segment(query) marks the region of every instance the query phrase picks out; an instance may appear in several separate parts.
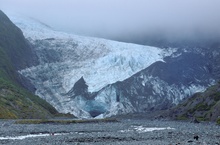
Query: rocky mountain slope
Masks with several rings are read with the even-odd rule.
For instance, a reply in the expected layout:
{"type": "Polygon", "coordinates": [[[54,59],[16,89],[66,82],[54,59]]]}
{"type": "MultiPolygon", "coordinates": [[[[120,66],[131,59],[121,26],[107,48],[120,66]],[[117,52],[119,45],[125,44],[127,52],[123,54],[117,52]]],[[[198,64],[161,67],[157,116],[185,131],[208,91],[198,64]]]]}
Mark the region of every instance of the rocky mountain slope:
{"type": "Polygon", "coordinates": [[[200,47],[160,47],[162,48],[113,41],[102,39],[87,37],[83,37],[56,31],[44,24],[32,19],[24,18],[20,16],[10,16],[13,22],[22,29],[26,38],[31,42],[38,57],[39,64],[19,71],[23,76],[29,79],[36,89],[36,94],[50,103],[59,111],[65,113],[71,113],[78,117],[86,118],[95,117],[106,117],[114,115],[155,110],[160,110],[167,109],[177,104],[182,100],[192,95],[197,92],[203,91],[209,86],[215,83],[219,78],[218,74],[220,66],[218,61],[220,44],[210,46],[200,47]]]}
{"type": "Polygon", "coordinates": [[[196,118],[199,121],[217,121],[217,119],[220,119],[220,95],[220,81],[219,83],[210,87],[204,92],[197,93],[195,94],[191,97],[186,99],[177,106],[170,110],[168,114],[170,114],[168,116],[175,119],[179,119],[183,120],[188,119],[192,119],[196,118]]]}
{"type": "MultiPolygon", "coordinates": [[[[102,108],[100,114],[105,111],[104,115],[108,116],[126,113],[136,112],[140,112],[161,110],[165,110],[170,108],[178,104],[183,99],[192,95],[196,92],[203,91],[208,86],[213,83],[214,79],[214,75],[208,70],[210,63],[208,59],[202,56],[197,53],[192,53],[188,52],[175,57],[167,57],[163,60],[166,62],[157,62],[153,64],[147,68],[139,72],[125,80],[107,86],[102,89],[96,93],[93,97],[96,105],[90,108],[89,112],[93,110],[92,108],[102,108]]],[[[87,100],[84,102],[92,102],[84,97],[87,100]]]]}
{"type": "Polygon", "coordinates": [[[29,82],[16,71],[24,68],[29,67],[38,63],[37,58],[29,43],[24,37],[21,30],[13,24],[5,14],[0,10],[0,111],[0,118],[46,118],[50,117],[58,112],[54,108],[42,99],[34,95],[24,88],[24,86],[28,88],[33,90],[33,88],[29,82]]]}

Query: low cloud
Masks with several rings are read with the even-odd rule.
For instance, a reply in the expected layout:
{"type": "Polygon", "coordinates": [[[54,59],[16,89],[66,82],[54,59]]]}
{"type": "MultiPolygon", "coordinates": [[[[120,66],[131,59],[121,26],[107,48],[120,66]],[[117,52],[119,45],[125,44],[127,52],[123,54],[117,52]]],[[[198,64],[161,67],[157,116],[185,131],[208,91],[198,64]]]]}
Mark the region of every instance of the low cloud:
{"type": "Polygon", "coordinates": [[[45,0],[47,1],[39,0],[21,0],[17,1],[11,0],[0,0],[0,9],[6,12],[11,12],[18,13],[35,18],[55,28],[56,29],[83,35],[88,35],[92,36],[119,39],[123,40],[123,38],[128,37],[132,39],[132,37],[140,37],[148,35],[163,35],[169,39],[184,38],[194,38],[199,36],[206,37],[215,38],[220,36],[220,8],[219,10],[220,0],[186,0],[182,1],[178,0],[61,0],[45,0]]]}

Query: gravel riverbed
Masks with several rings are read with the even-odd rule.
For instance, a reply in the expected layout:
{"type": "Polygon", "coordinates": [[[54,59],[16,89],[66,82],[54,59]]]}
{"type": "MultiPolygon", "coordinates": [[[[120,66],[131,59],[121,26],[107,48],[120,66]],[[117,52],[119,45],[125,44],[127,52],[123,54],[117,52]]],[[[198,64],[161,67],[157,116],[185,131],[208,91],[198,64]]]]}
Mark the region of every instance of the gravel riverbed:
{"type": "Polygon", "coordinates": [[[96,123],[81,123],[62,125],[64,124],[14,124],[14,120],[0,120],[0,144],[13,145],[67,145],[71,144],[82,145],[89,145],[93,144],[98,145],[104,145],[108,144],[113,145],[169,145],[198,145],[220,145],[220,126],[216,125],[213,123],[199,123],[181,122],[161,120],[135,119],[120,119],[120,122],[96,123]]]}

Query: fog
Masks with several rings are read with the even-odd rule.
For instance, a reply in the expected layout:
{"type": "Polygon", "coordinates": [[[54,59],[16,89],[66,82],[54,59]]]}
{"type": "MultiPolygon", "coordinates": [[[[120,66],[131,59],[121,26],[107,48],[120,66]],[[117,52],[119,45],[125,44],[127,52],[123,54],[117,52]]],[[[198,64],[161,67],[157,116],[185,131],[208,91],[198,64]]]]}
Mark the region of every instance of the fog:
{"type": "Polygon", "coordinates": [[[220,0],[61,0],[0,0],[0,9],[7,13],[8,12],[18,13],[24,15],[37,19],[49,25],[55,29],[82,35],[86,35],[120,40],[124,41],[134,39],[142,39],[142,37],[153,35],[154,36],[162,36],[171,39],[193,39],[198,37],[214,39],[219,38],[220,34],[220,0]]]}

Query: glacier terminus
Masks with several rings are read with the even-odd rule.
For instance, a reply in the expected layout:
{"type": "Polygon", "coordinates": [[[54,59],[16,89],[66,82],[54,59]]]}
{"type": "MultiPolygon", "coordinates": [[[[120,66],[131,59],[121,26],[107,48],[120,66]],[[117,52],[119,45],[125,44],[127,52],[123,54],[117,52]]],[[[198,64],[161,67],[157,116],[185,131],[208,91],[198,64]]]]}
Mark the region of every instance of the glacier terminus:
{"type": "Polygon", "coordinates": [[[199,49],[196,49],[192,52],[186,49],[182,50],[175,48],[162,48],[114,41],[105,39],[90,37],[80,36],[55,30],[44,24],[33,19],[13,15],[9,18],[23,31],[24,35],[30,42],[36,52],[39,60],[39,64],[19,71],[19,73],[29,79],[36,89],[35,94],[44,99],[55,107],[59,112],[66,113],[70,113],[80,118],[90,118],[94,117],[99,118],[108,117],[114,115],[136,112],[141,112],[154,109],[156,105],[158,109],[165,109],[164,106],[171,106],[177,103],[186,97],[191,95],[196,92],[203,91],[206,87],[214,82],[214,78],[210,75],[206,62],[203,58],[199,49]],[[187,59],[190,61],[190,57],[198,58],[195,64],[189,63],[185,64],[187,59]],[[190,75],[190,71],[199,72],[197,76],[190,75]],[[178,78],[177,82],[172,82],[170,77],[178,78]],[[178,65],[183,65],[182,69],[178,69],[178,65]],[[187,79],[179,79],[184,76],[187,79]],[[175,59],[177,63],[173,63],[175,59]]]}

